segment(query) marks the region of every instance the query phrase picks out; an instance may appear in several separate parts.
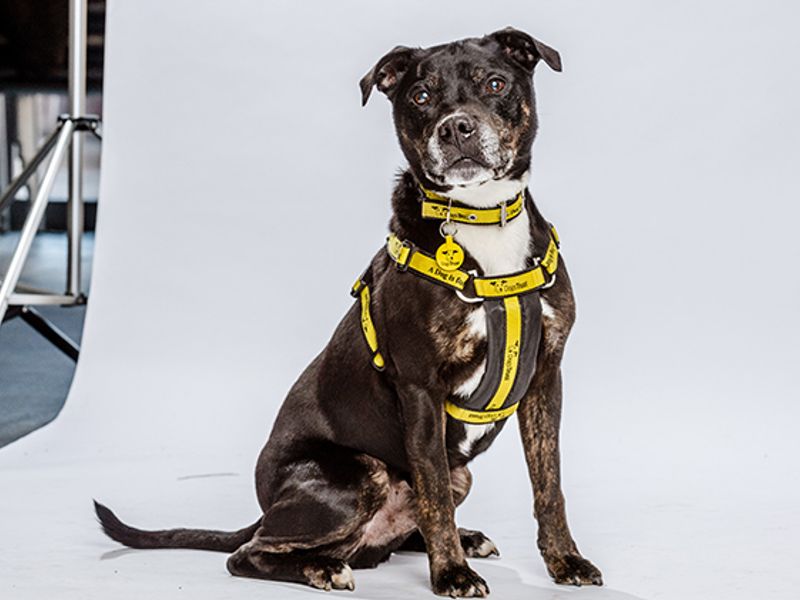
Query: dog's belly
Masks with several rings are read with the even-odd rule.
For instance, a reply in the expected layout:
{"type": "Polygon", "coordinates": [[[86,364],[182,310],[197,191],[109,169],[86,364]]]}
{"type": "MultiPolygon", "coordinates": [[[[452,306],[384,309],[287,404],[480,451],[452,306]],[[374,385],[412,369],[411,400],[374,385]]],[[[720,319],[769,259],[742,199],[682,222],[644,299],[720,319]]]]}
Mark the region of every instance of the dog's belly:
{"type": "Polygon", "coordinates": [[[384,503],[365,525],[358,546],[360,548],[366,547],[381,548],[391,546],[398,540],[406,537],[416,529],[414,494],[407,482],[399,480],[392,480],[388,485],[387,495],[384,503]]]}
{"type": "MultiPolygon", "coordinates": [[[[417,529],[416,514],[416,496],[408,482],[393,474],[386,467],[378,469],[373,475],[373,480],[383,487],[385,495],[381,505],[361,527],[359,537],[352,548],[352,555],[361,556],[384,557],[396,549],[417,529]]],[[[468,469],[462,465],[451,469],[449,475],[451,488],[455,505],[460,505],[466,497],[472,484],[472,478],[468,469]]],[[[374,461],[376,465],[380,461],[374,461]]]]}

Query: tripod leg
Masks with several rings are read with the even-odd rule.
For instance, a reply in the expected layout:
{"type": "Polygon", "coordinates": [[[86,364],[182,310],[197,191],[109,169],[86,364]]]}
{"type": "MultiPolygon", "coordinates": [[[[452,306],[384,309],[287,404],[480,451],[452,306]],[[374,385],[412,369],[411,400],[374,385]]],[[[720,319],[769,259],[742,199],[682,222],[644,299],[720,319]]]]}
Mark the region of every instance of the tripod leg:
{"type": "MultiPolygon", "coordinates": [[[[67,263],[67,293],[73,296],[79,296],[81,292],[81,249],[83,229],[84,210],[82,185],[83,169],[83,135],[79,129],[73,137],[68,161],[69,189],[67,208],[67,233],[68,240],[67,263]]],[[[70,29],[69,44],[69,88],[70,116],[74,118],[84,117],[86,112],[86,82],[88,19],[88,2],[84,0],[69,0],[69,25],[70,29]]]]}
{"type": "Polygon", "coordinates": [[[59,122],[58,126],[47,139],[37,153],[28,163],[22,172],[8,187],[0,198],[0,212],[2,212],[13,199],[19,190],[35,172],[41,163],[46,157],[58,140],[58,136],[63,126],[63,122],[59,122]]]}
{"type": "Polygon", "coordinates": [[[60,165],[69,146],[75,125],[73,121],[66,121],[60,131],[50,161],[46,168],[40,187],[32,203],[6,274],[0,286],[0,323],[8,307],[10,295],[14,292],[38,228],[44,214],[52,187],[60,165]]]}
{"type": "Polygon", "coordinates": [[[80,349],[67,335],[37,311],[31,307],[22,307],[19,315],[25,322],[70,358],[74,361],[77,361],[80,349]]]}
{"type": "Polygon", "coordinates": [[[68,241],[67,258],[67,273],[66,290],[69,295],[78,296],[81,292],[81,280],[82,240],[84,228],[84,210],[82,184],[83,164],[83,133],[77,130],[73,136],[68,159],[69,191],[67,206],[67,237],[68,241]]]}

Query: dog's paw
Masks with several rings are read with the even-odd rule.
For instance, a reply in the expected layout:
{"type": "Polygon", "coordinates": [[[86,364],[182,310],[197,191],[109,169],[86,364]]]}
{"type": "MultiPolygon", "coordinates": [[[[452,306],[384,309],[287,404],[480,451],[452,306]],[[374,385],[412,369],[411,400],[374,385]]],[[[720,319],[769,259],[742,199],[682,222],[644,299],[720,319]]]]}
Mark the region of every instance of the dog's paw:
{"type": "Polygon", "coordinates": [[[598,568],[594,566],[591,562],[576,553],[570,553],[565,555],[545,558],[548,571],[556,583],[560,584],[580,586],[585,585],[603,585],[602,575],[598,568]]]}
{"type": "Polygon", "coordinates": [[[478,558],[485,558],[491,556],[499,556],[499,552],[495,544],[486,536],[482,532],[478,531],[459,528],[459,533],[462,547],[467,557],[478,558]]]}
{"type": "Polygon", "coordinates": [[[303,572],[310,586],[327,591],[334,589],[342,589],[355,590],[355,583],[353,573],[349,565],[343,561],[332,560],[328,561],[318,561],[303,568],[303,572]]]}
{"type": "Polygon", "coordinates": [[[465,564],[461,565],[456,565],[444,568],[435,575],[432,575],[432,585],[434,593],[441,596],[448,596],[452,598],[469,597],[486,597],[489,593],[489,589],[485,581],[475,572],[465,564]]]}

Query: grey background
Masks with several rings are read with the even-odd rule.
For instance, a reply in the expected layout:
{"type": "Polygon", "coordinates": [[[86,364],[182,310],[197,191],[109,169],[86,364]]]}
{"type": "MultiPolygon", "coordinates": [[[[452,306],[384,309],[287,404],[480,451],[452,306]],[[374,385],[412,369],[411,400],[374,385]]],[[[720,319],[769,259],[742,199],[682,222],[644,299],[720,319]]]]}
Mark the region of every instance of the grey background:
{"type": "MultiPolygon", "coordinates": [[[[790,2],[346,2],[144,1],[109,3],[103,168],[93,284],[81,361],[63,415],[43,430],[0,451],[0,507],[5,508],[0,533],[16,551],[3,551],[0,580],[22,598],[44,594],[172,597],[179,586],[199,597],[257,592],[265,597],[306,596],[305,589],[226,578],[219,554],[116,552],[93,525],[87,498],[98,496],[141,525],[239,527],[256,515],[250,472],[285,390],[323,345],[350,303],[348,287],[384,240],[393,175],[404,163],[394,140],[388,103],[378,95],[362,110],[356,81],[394,44],[427,45],[515,25],[560,50],[565,72],[536,71],[541,128],[535,147],[531,189],[540,208],[558,227],[578,299],[579,318],[565,358],[564,482],[573,531],[582,550],[604,570],[607,589],[579,591],[585,598],[790,598],[798,582],[798,375],[797,178],[800,93],[796,5],[790,2]],[[41,513],[48,513],[46,549],[33,546],[44,533],[41,513]],[[43,558],[55,564],[43,574],[37,564],[43,558]]],[[[515,428],[510,426],[489,453],[475,462],[475,490],[458,515],[464,526],[484,528],[504,553],[501,561],[474,562],[499,598],[559,598],[569,593],[551,585],[535,550],[529,487],[515,428]]],[[[424,558],[400,556],[378,571],[357,574],[357,597],[424,597],[427,577],[424,558]]]]}

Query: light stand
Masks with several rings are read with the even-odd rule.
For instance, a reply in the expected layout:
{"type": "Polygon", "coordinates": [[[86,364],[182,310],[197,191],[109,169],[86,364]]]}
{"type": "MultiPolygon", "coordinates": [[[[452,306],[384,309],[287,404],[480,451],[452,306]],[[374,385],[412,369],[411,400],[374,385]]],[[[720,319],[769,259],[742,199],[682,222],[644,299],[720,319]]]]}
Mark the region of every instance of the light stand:
{"type": "Polygon", "coordinates": [[[89,131],[98,136],[99,117],[86,114],[87,48],[87,23],[88,7],[87,0],[69,0],[69,113],[59,116],[57,127],[23,171],[10,185],[0,198],[0,212],[13,200],[17,192],[47,159],[41,183],[33,198],[10,263],[0,286],[0,323],[18,316],[75,361],[79,351],[77,345],[32,307],[36,305],[54,305],[67,306],[84,304],[87,300],[81,289],[81,250],[84,214],[83,184],[83,133],[89,131]],[[19,279],[29,254],[35,236],[44,215],[58,170],[68,153],[68,168],[67,236],[68,240],[66,292],[62,294],[18,288],[19,279]]]}

